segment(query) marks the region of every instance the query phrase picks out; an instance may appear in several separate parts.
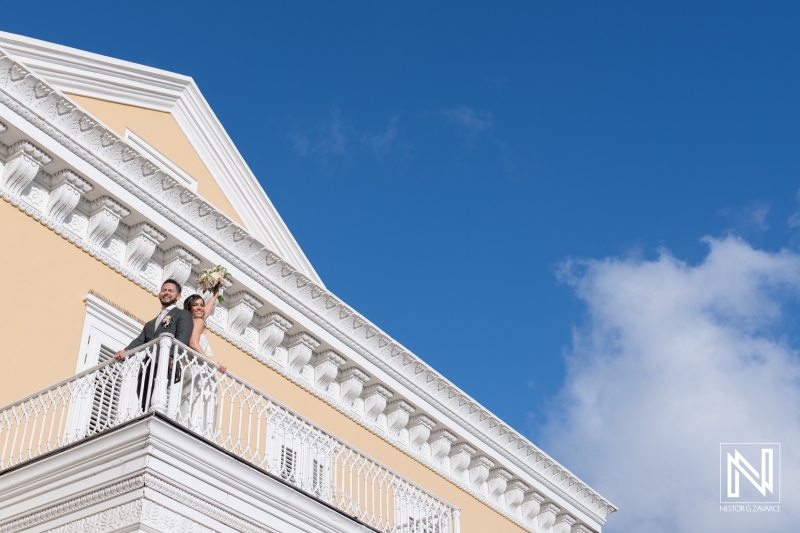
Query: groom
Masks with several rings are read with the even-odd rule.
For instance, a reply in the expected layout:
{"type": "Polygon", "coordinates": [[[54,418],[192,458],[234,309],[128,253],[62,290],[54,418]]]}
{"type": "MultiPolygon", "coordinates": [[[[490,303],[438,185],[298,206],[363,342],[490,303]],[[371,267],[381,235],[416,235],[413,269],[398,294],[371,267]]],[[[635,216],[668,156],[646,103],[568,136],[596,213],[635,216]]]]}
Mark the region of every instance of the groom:
{"type": "MultiPolygon", "coordinates": [[[[124,353],[139,347],[165,333],[170,333],[174,335],[175,339],[185,345],[189,344],[193,328],[193,321],[190,311],[178,308],[176,304],[181,294],[181,284],[172,279],[167,279],[162,285],[159,295],[161,306],[161,311],[157,317],[146,323],[139,335],[126,348],[115,353],[115,360],[122,361],[125,357],[124,353]]],[[[142,383],[143,379],[147,388],[151,387],[150,382],[151,367],[153,367],[153,383],[155,379],[155,371],[157,367],[157,361],[151,361],[148,357],[144,362],[145,368],[139,372],[138,389],[144,412],[149,402],[150,394],[142,394],[142,383]]],[[[177,371],[175,377],[176,382],[181,378],[177,371]]],[[[170,352],[170,368],[172,365],[173,356],[170,352]]]]}

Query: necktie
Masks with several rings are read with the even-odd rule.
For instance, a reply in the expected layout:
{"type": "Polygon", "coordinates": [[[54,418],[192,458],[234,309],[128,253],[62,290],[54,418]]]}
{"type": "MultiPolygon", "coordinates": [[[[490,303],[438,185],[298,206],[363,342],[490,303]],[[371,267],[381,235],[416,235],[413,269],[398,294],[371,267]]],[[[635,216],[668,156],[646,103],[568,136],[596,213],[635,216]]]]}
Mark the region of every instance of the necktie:
{"type": "Polygon", "coordinates": [[[163,309],[159,314],[156,319],[154,327],[154,334],[157,329],[168,312],[169,312],[168,309],[163,309]]]}

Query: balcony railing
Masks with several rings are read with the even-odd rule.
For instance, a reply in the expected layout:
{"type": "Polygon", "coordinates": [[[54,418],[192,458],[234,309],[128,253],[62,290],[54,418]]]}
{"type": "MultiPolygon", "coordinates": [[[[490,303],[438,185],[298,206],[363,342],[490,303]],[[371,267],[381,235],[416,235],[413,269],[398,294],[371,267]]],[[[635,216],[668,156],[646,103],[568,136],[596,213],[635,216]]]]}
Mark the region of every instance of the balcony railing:
{"type": "Polygon", "coordinates": [[[220,373],[217,365],[166,335],[131,352],[122,363],[111,360],[21,400],[0,410],[0,472],[110,429],[152,411],[156,411],[232,454],[262,469],[381,532],[394,533],[459,533],[458,510],[378,462],[338,439],[231,373],[220,373]]]}

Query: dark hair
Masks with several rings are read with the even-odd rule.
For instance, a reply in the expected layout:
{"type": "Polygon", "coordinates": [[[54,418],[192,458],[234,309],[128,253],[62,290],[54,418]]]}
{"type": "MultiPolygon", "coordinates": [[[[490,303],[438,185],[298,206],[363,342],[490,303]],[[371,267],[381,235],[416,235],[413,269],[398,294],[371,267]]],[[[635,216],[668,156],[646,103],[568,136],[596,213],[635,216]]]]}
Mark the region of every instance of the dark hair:
{"type": "Polygon", "coordinates": [[[162,288],[165,284],[169,283],[173,284],[176,288],[178,294],[181,294],[181,290],[182,288],[180,283],[175,280],[170,278],[162,282],[162,288]]]}
{"type": "Polygon", "coordinates": [[[184,309],[190,311],[194,302],[199,299],[203,299],[201,298],[203,297],[197,294],[194,294],[190,296],[184,301],[184,309]]]}

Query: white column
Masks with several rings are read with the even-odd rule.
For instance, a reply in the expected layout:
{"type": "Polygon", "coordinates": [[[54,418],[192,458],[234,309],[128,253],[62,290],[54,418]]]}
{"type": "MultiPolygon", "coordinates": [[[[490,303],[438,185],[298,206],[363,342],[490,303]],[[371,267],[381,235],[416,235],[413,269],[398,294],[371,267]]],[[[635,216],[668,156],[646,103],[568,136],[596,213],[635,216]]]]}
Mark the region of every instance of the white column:
{"type": "Polygon", "coordinates": [[[170,379],[169,364],[169,358],[173,344],[174,336],[169,333],[161,333],[159,343],[158,361],[156,365],[156,375],[151,389],[144,385],[145,395],[148,390],[152,390],[152,401],[151,406],[153,410],[166,414],[167,400],[167,390],[170,379]]]}

